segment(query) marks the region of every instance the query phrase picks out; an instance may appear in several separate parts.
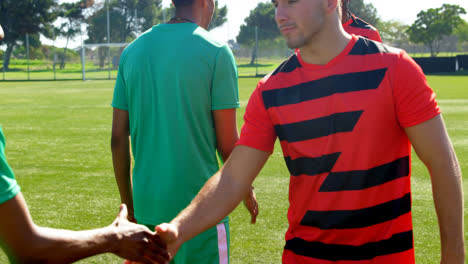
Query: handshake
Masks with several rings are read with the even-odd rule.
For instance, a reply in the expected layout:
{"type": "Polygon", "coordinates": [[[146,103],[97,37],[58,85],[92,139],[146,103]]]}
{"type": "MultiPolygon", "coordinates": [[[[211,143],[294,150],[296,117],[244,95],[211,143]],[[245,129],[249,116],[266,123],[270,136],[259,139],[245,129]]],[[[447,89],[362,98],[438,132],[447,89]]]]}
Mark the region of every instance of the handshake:
{"type": "Polygon", "coordinates": [[[141,242],[136,241],[132,241],[135,247],[133,251],[127,247],[122,247],[130,251],[125,254],[119,254],[117,251],[116,254],[127,259],[124,264],[156,263],[159,264],[168,264],[172,259],[180,246],[176,244],[177,238],[177,232],[175,226],[171,224],[163,224],[156,227],[156,232],[151,232],[148,228],[141,226],[147,229],[145,233],[147,233],[141,242]]]}
{"type": "MultiPolygon", "coordinates": [[[[148,227],[131,223],[136,221],[132,213],[130,215],[126,212],[125,205],[121,205],[125,210],[125,218],[121,219],[123,223],[133,226],[138,226],[143,230],[144,235],[133,242],[131,239],[127,240],[133,244],[121,244],[121,248],[129,252],[124,253],[122,252],[116,252],[114,253],[126,259],[124,264],[132,264],[149,263],[168,264],[172,260],[179,249],[184,242],[190,239],[207,227],[197,230],[183,230],[183,224],[181,224],[177,221],[169,223],[163,223],[155,227],[153,232],[148,227]],[[134,247],[133,250],[129,247],[134,247]]],[[[253,187],[250,187],[250,191],[244,200],[244,204],[251,216],[251,223],[254,224],[258,215],[258,206],[253,187]]],[[[119,224],[114,222],[115,226],[119,228],[119,224]]],[[[116,221],[119,222],[119,216],[116,221]]]]}

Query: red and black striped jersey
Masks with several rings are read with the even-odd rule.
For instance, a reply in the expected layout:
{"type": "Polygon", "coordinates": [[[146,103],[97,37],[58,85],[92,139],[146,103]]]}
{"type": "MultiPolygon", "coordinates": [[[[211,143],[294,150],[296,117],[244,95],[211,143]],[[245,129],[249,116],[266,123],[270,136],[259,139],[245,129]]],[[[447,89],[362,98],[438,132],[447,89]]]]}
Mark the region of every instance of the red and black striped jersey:
{"type": "Polygon", "coordinates": [[[350,14],[351,18],[347,22],[342,25],[344,29],[347,33],[365,37],[371,40],[382,42],[380,35],[377,29],[368,23],[352,14],[350,14]]]}
{"type": "Polygon", "coordinates": [[[411,145],[403,128],[419,124],[441,114],[433,92],[420,68],[405,52],[365,38],[354,36],[342,53],[325,65],[306,64],[296,52],[272,73],[260,81],[249,101],[244,118],[245,122],[238,144],[269,152],[273,151],[275,139],[279,138],[290,176],[288,219],[289,223],[282,263],[322,263],[360,263],[399,264],[414,263],[411,211],[410,170],[411,145]]]}

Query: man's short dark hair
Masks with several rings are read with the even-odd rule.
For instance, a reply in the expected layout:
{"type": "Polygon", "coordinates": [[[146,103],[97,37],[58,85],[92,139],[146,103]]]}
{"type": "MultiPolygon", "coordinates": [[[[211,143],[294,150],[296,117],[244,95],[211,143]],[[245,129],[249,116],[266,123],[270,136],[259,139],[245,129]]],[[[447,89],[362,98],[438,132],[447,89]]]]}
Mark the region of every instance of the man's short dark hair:
{"type": "Polygon", "coordinates": [[[173,0],[173,3],[175,7],[187,6],[191,6],[193,4],[194,0],[173,0]]]}
{"type": "Polygon", "coordinates": [[[343,0],[342,3],[342,8],[345,10],[349,10],[349,4],[350,0],[343,0]]]}

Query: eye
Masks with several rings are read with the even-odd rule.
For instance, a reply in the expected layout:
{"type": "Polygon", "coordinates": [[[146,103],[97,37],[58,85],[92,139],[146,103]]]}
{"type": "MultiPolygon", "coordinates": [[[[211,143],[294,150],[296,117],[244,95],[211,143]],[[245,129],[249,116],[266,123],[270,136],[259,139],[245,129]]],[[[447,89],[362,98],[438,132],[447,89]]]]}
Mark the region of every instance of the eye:
{"type": "Polygon", "coordinates": [[[273,0],[272,0],[272,4],[273,4],[276,9],[278,5],[277,1],[273,0]]]}

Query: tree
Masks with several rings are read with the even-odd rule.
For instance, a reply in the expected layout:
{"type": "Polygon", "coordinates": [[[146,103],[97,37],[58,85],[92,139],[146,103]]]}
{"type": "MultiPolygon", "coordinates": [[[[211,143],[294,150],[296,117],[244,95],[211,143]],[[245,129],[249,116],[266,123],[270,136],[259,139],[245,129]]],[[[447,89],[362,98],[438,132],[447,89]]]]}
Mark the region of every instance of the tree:
{"type": "MultiPolygon", "coordinates": [[[[88,18],[88,39],[85,43],[103,43],[107,42],[107,3],[109,10],[109,21],[110,37],[109,42],[116,43],[130,42],[139,34],[143,31],[151,27],[159,15],[161,7],[161,0],[108,0],[104,3],[96,4],[92,13],[88,18]]],[[[98,50],[99,61],[100,67],[103,67],[107,53],[105,48],[100,47],[98,50]]]]}
{"type": "Polygon", "coordinates": [[[400,46],[404,43],[408,43],[409,41],[409,37],[407,33],[408,26],[398,21],[394,21],[392,20],[390,21],[380,21],[377,25],[380,34],[383,41],[389,43],[391,43],[396,46],[400,46]]]}
{"type": "Polygon", "coordinates": [[[463,19],[459,16],[466,13],[465,9],[457,5],[443,4],[443,6],[439,8],[433,8],[418,13],[416,21],[409,27],[407,31],[412,42],[417,43],[422,43],[430,48],[431,56],[435,57],[439,52],[440,45],[444,36],[450,36],[458,26],[463,23],[463,19]]]}
{"type": "Polygon", "coordinates": [[[94,11],[88,19],[88,43],[100,43],[107,42],[107,8],[106,3],[109,5],[110,29],[110,42],[126,42],[135,38],[138,34],[152,26],[157,19],[161,5],[161,0],[108,0],[103,4],[97,5],[94,11]]]}
{"type": "MultiPolygon", "coordinates": [[[[228,10],[226,5],[220,8],[218,6],[218,0],[216,0],[215,3],[215,8],[211,23],[210,24],[207,30],[211,30],[218,27],[223,25],[227,20],[227,12],[228,10]]],[[[165,21],[162,12],[161,13],[159,17],[159,21],[162,22],[166,22],[167,21],[175,15],[175,8],[172,4],[169,8],[164,8],[165,16],[165,21]]]]}
{"type": "Polygon", "coordinates": [[[375,26],[379,23],[379,17],[376,9],[371,2],[368,4],[364,3],[364,0],[351,0],[349,3],[349,8],[350,12],[354,14],[358,17],[371,24],[375,26]]]}
{"type": "MultiPolygon", "coordinates": [[[[136,38],[140,33],[150,28],[154,25],[163,21],[163,14],[161,6],[161,0],[109,0],[110,26],[110,42],[114,42],[118,43],[129,42],[136,38]]],[[[88,19],[88,39],[85,43],[102,43],[107,42],[107,19],[106,4],[95,5],[94,11],[88,19]]],[[[221,25],[226,22],[227,7],[218,8],[218,1],[216,1],[215,9],[212,23],[210,25],[210,29],[214,28],[221,25]]],[[[104,62],[107,55],[105,48],[99,48],[98,52],[100,68],[104,66],[104,62]]],[[[174,15],[175,11],[173,7],[165,8],[166,20],[174,15]]]]}
{"type": "Polygon", "coordinates": [[[468,42],[468,22],[464,20],[462,20],[462,21],[459,25],[455,30],[455,34],[458,38],[458,48],[460,49],[463,43],[468,42]]]}
{"type": "Polygon", "coordinates": [[[55,9],[57,5],[56,0],[24,0],[20,1],[16,0],[0,0],[0,22],[5,32],[5,38],[3,42],[7,46],[5,59],[3,65],[4,69],[8,69],[9,64],[13,48],[21,43],[26,34],[34,35],[40,33],[49,36],[51,31],[51,24],[56,18],[56,14],[55,9]]]}
{"type": "Polygon", "coordinates": [[[208,30],[211,30],[215,28],[223,25],[227,20],[227,12],[228,10],[226,5],[220,8],[218,8],[218,0],[216,0],[215,3],[215,8],[214,12],[213,17],[210,24],[208,28],[208,30]]]}
{"type": "MultiPolygon", "coordinates": [[[[280,37],[280,33],[277,27],[275,19],[275,6],[268,2],[269,3],[259,3],[250,13],[248,17],[244,20],[244,24],[241,25],[239,34],[237,37],[237,41],[238,43],[253,47],[255,44],[256,37],[255,36],[255,30],[256,26],[257,28],[258,41],[274,40],[280,37]]],[[[256,53],[256,49],[253,49],[252,55],[250,64],[254,64],[257,55],[256,53]]]]}
{"type": "MultiPolygon", "coordinates": [[[[40,36],[37,32],[36,34],[29,35],[29,51],[30,59],[42,59],[44,56],[41,51],[40,49],[41,47],[40,36]]],[[[13,51],[13,55],[17,58],[20,58],[25,59],[27,54],[26,36],[23,36],[19,41],[23,44],[19,46],[13,51]]]]}
{"type": "Polygon", "coordinates": [[[84,10],[90,6],[94,4],[94,1],[85,0],[81,0],[77,2],[67,3],[62,3],[59,7],[58,12],[58,16],[62,18],[64,22],[60,26],[57,30],[59,36],[60,35],[66,37],[66,44],[64,48],[62,58],[61,57],[60,69],[63,69],[65,66],[65,57],[68,45],[70,38],[74,37],[79,33],[81,33],[81,25],[85,19],[84,14],[84,10]]]}

